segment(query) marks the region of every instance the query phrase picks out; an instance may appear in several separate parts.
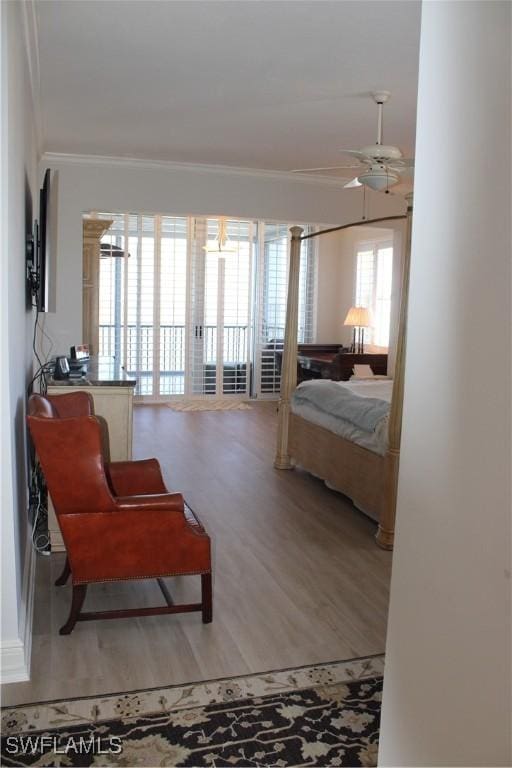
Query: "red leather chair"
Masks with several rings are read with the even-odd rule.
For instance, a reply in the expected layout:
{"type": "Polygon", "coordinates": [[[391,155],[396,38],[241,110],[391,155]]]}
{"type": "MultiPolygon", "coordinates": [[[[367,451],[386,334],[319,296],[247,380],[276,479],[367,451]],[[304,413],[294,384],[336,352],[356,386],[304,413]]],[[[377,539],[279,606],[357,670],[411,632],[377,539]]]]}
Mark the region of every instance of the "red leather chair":
{"type": "Polygon", "coordinates": [[[102,451],[100,422],[93,414],[93,399],[86,391],[52,396],[32,395],[29,399],[27,422],[54,506],[67,552],[66,565],[55,585],[64,585],[71,574],[73,589],[70,615],[59,634],[70,634],[77,621],[199,611],[205,624],[212,621],[212,592],[210,538],[194,514],[186,505],[181,494],[167,492],[157,459],[122,462],[105,462],[102,451]],[[158,607],[90,612],[81,612],[89,583],[148,578],[157,579],[167,605],[158,607]],[[201,603],[175,605],[161,577],[201,574],[201,603]]]}

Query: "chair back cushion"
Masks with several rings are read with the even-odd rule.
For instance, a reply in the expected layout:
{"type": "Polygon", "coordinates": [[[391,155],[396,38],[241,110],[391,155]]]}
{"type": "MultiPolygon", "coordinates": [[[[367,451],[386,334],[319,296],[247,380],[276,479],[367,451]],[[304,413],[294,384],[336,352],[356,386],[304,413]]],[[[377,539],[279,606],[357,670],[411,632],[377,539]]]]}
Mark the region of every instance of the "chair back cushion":
{"type": "Polygon", "coordinates": [[[94,405],[92,396],[88,392],[82,391],[75,392],[58,395],[44,395],[34,394],[29,398],[28,409],[28,414],[32,416],[36,416],[44,418],[62,418],[94,415],[94,405]]]}
{"type": "MultiPolygon", "coordinates": [[[[57,399],[68,395],[47,398],[33,394],[29,400],[29,414],[27,418],[30,431],[52,500],[58,515],[84,512],[101,512],[112,511],[116,506],[109,488],[105,472],[101,444],[101,429],[98,421],[94,416],[84,415],[73,417],[60,417],[61,407],[57,399]]],[[[87,403],[82,397],[80,406],[84,407],[87,403]]],[[[64,407],[64,413],[69,405],[69,400],[64,407]]]]}

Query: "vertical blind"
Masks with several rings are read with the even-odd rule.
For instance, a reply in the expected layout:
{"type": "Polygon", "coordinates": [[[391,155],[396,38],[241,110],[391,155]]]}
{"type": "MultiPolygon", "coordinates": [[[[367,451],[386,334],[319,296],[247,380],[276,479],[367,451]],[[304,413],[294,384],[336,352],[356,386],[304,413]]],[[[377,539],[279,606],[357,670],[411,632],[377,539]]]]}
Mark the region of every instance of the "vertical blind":
{"type": "MultiPolygon", "coordinates": [[[[277,352],[282,349],[285,322],[290,223],[270,223],[227,219],[226,223],[229,252],[221,253],[205,250],[206,244],[218,237],[219,219],[101,213],[101,217],[112,219],[113,223],[101,242],[117,247],[113,250],[103,249],[100,260],[99,303],[100,355],[116,356],[137,380],[136,395],[153,398],[244,395],[273,396],[280,391],[280,363],[277,352]]],[[[313,241],[304,241],[301,251],[299,341],[312,341],[314,334],[316,259],[313,241]]]]}

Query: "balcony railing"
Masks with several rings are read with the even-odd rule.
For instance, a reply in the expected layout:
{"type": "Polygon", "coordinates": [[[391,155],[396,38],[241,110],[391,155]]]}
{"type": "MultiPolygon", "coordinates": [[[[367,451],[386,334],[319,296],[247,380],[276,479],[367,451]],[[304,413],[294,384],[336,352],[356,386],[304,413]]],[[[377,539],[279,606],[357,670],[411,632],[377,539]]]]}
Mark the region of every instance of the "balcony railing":
{"type": "MultiPolygon", "coordinates": [[[[124,342],[126,346],[126,368],[129,373],[138,375],[136,394],[153,394],[154,330],[152,325],[128,325],[126,331],[126,339],[123,343],[123,329],[112,324],[99,324],[99,356],[114,356],[124,359],[124,342]]],[[[159,360],[160,394],[184,394],[186,358],[186,327],[182,325],[161,325],[160,330],[160,349],[159,360]]],[[[194,350],[192,367],[200,370],[193,370],[193,379],[201,378],[208,379],[208,388],[204,391],[211,391],[211,375],[216,366],[218,341],[217,325],[194,326],[190,341],[194,350]]],[[[249,335],[247,325],[225,325],[223,329],[223,364],[226,370],[232,365],[239,369],[247,363],[249,335]]],[[[238,375],[237,392],[240,384],[238,375]]]]}

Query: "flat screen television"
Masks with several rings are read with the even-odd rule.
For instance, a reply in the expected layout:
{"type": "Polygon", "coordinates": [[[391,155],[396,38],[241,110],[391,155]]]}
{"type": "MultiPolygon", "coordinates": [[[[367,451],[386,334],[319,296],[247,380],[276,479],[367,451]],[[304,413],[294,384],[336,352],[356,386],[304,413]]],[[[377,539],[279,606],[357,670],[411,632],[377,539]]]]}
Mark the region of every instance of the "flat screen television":
{"type": "Polygon", "coordinates": [[[38,277],[37,306],[40,312],[55,312],[55,287],[56,242],[57,186],[58,179],[57,173],[47,169],[44,176],[43,185],[40,191],[39,222],[39,232],[37,252],[36,267],[38,277]]]}

